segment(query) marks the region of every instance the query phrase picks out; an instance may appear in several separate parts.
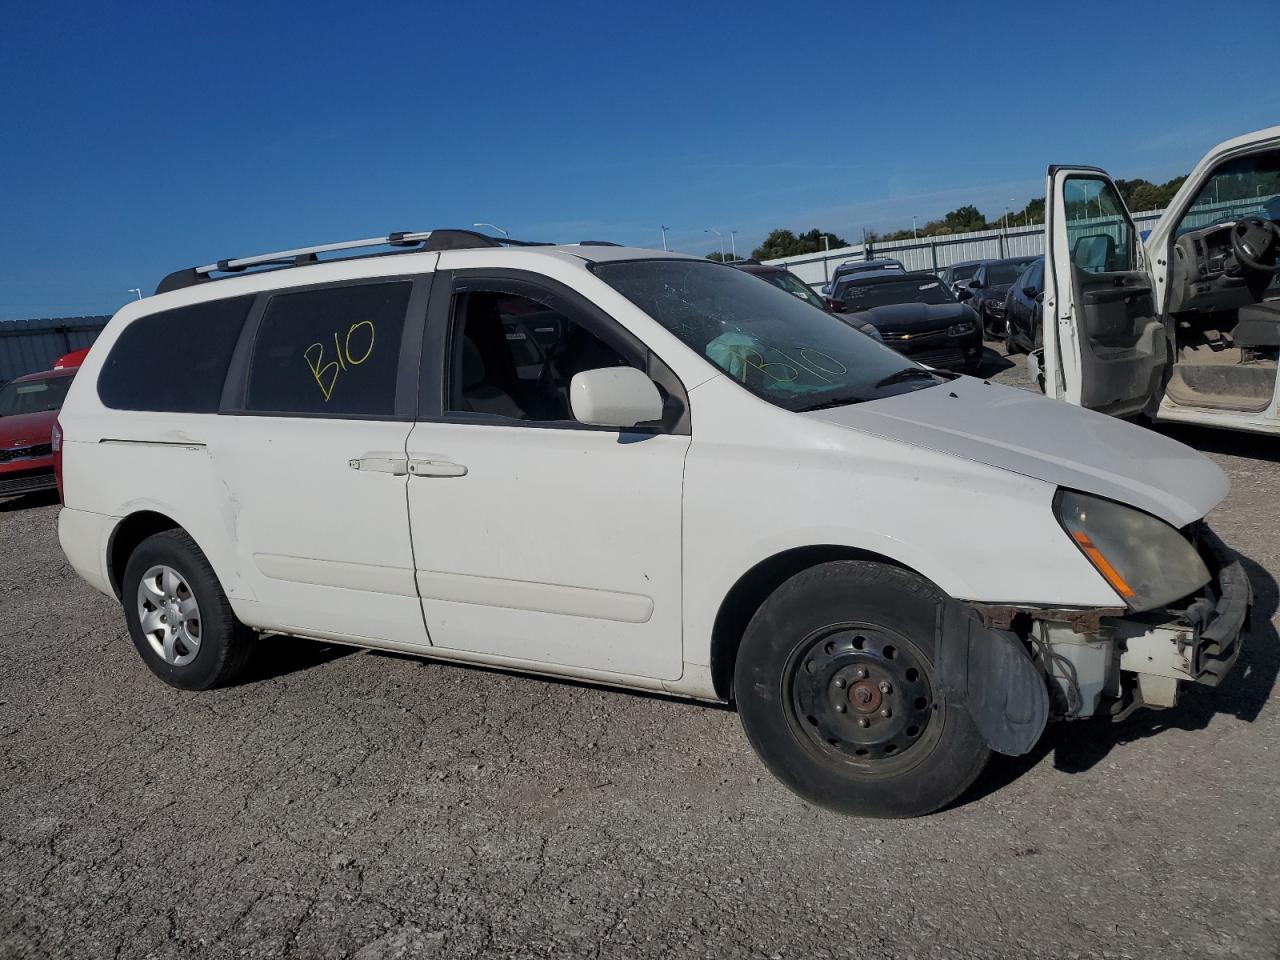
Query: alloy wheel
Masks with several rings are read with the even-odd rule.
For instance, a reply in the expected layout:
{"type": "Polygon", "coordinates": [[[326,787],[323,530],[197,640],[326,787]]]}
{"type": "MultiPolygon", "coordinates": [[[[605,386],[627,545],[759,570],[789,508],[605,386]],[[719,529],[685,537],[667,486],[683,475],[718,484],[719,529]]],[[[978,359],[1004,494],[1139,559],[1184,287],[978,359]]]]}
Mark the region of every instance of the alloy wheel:
{"type": "Polygon", "coordinates": [[[137,605],[141,629],[153,651],[168,664],[174,666],[185,666],[194,660],[200,650],[202,627],[199,605],[186,579],[175,569],[167,565],[157,565],[148,569],[139,582],[137,593],[137,605]]]}

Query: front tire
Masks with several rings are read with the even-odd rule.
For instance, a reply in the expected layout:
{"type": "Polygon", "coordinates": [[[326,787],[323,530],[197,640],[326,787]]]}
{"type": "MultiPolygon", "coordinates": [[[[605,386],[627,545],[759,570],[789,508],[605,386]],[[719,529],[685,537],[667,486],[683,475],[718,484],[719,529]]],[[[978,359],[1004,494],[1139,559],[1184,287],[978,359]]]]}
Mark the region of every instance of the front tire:
{"type": "Polygon", "coordinates": [[[841,813],[882,817],[909,817],[931,813],[956,799],[979,775],[991,754],[964,707],[945,700],[937,673],[937,611],[942,598],[928,581],[900,568],[863,561],[836,561],[809,568],[784,583],[761,606],[745,631],[735,669],[735,697],[746,735],[769,770],[789,788],[810,801],[841,813]]]}
{"type": "Polygon", "coordinates": [[[1006,318],[1006,325],[1004,339],[1006,350],[1006,354],[1011,356],[1017,354],[1025,352],[1017,339],[1014,329],[1014,325],[1006,318]]]}
{"type": "Polygon", "coordinates": [[[170,529],[147,538],[133,552],[126,565],[121,591],[129,632],[139,654],[150,669],[167,684],[184,690],[205,690],[230,683],[244,671],[252,652],[253,632],[238,621],[207,558],[186,532],[170,529]]]}
{"type": "Polygon", "coordinates": [[[985,310],[980,306],[974,310],[977,314],[979,329],[981,333],[981,338],[984,343],[992,338],[991,337],[987,325],[985,310]]]}

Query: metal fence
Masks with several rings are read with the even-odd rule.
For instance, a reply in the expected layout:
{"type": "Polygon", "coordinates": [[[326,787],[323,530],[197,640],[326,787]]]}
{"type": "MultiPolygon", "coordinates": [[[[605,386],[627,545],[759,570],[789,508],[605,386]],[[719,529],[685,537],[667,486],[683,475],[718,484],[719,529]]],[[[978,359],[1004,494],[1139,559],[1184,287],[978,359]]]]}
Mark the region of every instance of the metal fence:
{"type": "Polygon", "coordinates": [[[50,369],[55,361],[64,354],[91,346],[110,318],[106,316],[36,319],[10,321],[0,321],[0,383],[28,373],[50,369]]]}
{"type": "MultiPolygon", "coordinates": [[[[936,272],[951,264],[964,261],[1041,255],[1044,251],[1045,228],[1043,222],[1023,226],[1012,226],[1007,230],[1002,229],[893,241],[878,241],[866,246],[859,244],[827,251],[765,261],[786,267],[811,286],[817,287],[826,282],[840,263],[872,257],[888,257],[900,260],[908,271],[936,272]]],[[[1133,214],[1138,231],[1148,230],[1164,212],[1157,210],[1133,214]]]]}

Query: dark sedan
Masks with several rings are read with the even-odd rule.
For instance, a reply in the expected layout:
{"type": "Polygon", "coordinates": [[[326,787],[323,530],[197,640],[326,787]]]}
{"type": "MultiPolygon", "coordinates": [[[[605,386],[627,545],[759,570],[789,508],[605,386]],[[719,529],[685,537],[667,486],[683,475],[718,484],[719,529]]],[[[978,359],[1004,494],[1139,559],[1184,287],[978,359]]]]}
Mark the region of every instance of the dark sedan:
{"type": "Polygon", "coordinates": [[[983,261],[979,260],[957,262],[944,268],[937,274],[953,293],[958,293],[960,289],[967,288],[969,282],[976,274],[983,261]]]}
{"type": "Polygon", "coordinates": [[[1004,307],[1005,297],[1011,285],[1034,258],[1030,257],[1021,257],[987,261],[980,266],[966,287],[972,296],[968,302],[977,314],[981,324],[984,338],[993,338],[1004,330],[1004,307]]]}
{"type": "Polygon", "coordinates": [[[1031,262],[1011,286],[1006,296],[1005,307],[1005,343],[1008,353],[1027,352],[1041,348],[1043,344],[1043,320],[1044,258],[1038,258],[1031,262]]]}
{"type": "Polygon", "coordinates": [[[982,335],[976,316],[971,308],[958,300],[938,277],[929,272],[855,277],[839,282],[830,298],[836,311],[852,324],[869,323],[878,330],[884,343],[913,360],[934,367],[972,371],[980,366],[982,359],[982,335]]]}

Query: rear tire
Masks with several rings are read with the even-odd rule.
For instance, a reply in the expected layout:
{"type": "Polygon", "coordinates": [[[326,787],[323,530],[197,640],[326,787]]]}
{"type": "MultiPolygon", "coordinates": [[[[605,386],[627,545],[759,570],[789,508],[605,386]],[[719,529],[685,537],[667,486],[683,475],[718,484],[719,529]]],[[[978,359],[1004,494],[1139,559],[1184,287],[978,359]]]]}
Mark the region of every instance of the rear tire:
{"type": "Polygon", "coordinates": [[[746,735],[768,769],[789,788],[811,802],[848,815],[908,818],[933,812],[959,797],[979,775],[991,754],[965,708],[945,700],[937,674],[937,610],[942,598],[929,582],[900,568],[864,561],[836,561],[809,568],[784,583],[762,604],[745,632],[735,668],[735,699],[746,735]]]}
{"type": "Polygon", "coordinates": [[[170,530],[149,536],[133,551],[126,565],[121,591],[129,632],[139,654],[150,669],[165,683],[184,690],[205,690],[230,683],[245,670],[252,652],[254,632],[237,620],[208,560],[186,531],[170,530]]]}

